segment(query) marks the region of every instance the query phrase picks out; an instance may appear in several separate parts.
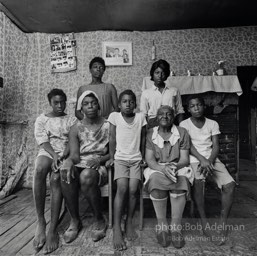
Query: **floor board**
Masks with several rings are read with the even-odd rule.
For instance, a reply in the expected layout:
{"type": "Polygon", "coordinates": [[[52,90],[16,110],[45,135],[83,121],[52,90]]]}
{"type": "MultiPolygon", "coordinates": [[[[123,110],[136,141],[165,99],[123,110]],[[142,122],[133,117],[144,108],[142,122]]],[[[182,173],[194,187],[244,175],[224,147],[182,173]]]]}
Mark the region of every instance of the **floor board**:
{"type": "MultiPolygon", "coordinates": [[[[67,229],[69,222],[69,215],[65,213],[58,227],[58,232],[60,236],[59,248],[49,255],[56,256],[73,256],[96,255],[100,256],[117,255],[127,256],[134,255],[150,256],[167,255],[204,255],[202,256],[219,255],[257,255],[257,223],[256,219],[257,215],[257,181],[244,181],[236,188],[235,197],[230,216],[230,221],[234,223],[241,223],[246,228],[242,231],[230,231],[229,238],[225,245],[221,246],[216,246],[207,239],[197,230],[184,230],[183,233],[186,240],[186,244],[184,248],[177,250],[171,245],[167,248],[163,248],[159,246],[156,239],[155,230],[156,221],[151,200],[144,200],[144,206],[145,210],[143,231],[138,230],[139,211],[137,209],[134,217],[136,230],[138,234],[138,239],[132,242],[125,239],[128,249],[123,252],[115,252],[112,245],[113,235],[112,229],[108,229],[105,238],[95,244],[91,238],[91,234],[94,227],[94,221],[91,211],[84,198],[80,199],[81,204],[80,211],[83,227],[77,239],[70,244],[66,244],[63,239],[63,233],[67,229]]],[[[0,206],[0,256],[24,256],[35,255],[39,256],[43,255],[43,250],[35,254],[33,247],[33,239],[36,227],[36,217],[32,194],[32,190],[22,190],[16,193],[17,197],[5,203],[0,206]]],[[[219,201],[216,197],[220,194],[216,192],[206,199],[207,212],[211,218],[217,217],[220,205],[219,201]]],[[[48,224],[50,220],[50,196],[46,200],[45,214],[48,224]]],[[[183,223],[195,224],[198,220],[185,217],[183,223]]],[[[104,207],[104,213],[107,217],[108,206],[106,198],[103,205],[104,207]]],[[[49,223],[46,227],[48,231],[49,223]]],[[[167,213],[170,214],[170,208],[167,213]]]]}

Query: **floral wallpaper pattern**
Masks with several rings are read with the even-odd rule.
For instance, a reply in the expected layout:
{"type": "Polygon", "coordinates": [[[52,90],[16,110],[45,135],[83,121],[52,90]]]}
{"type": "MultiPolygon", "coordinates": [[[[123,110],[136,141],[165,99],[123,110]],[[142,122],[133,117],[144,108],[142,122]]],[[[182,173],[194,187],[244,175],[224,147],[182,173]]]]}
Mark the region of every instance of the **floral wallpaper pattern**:
{"type": "Polygon", "coordinates": [[[220,60],[226,60],[226,68],[229,74],[236,74],[236,67],[246,65],[257,65],[257,27],[220,28],[216,29],[195,29],[167,31],[145,32],[101,31],[80,33],[76,33],[77,47],[78,67],[76,71],[51,74],[50,69],[50,35],[41,33],[25,34],[15,27],[4,14],[0,13],[0,63],[0,74],[4,76],[4,88],[0,90],[4,91],[4,97],[0,96],[0,104],[4,109],[4,113],[1,118],[8,121],[27,120],[29,125],[14,125],[10,128],[5,127],[5,136],[2,148],[3,168],[3,177],[7,174],[6,169],[20,144],[20,134],[28,136],[27,146],[29,153],[29,167],[24,179],[24,186],[31,187],[32,183],[34,161],[37,151],[37,146],[35,142],[33,133],[35,119],[40,113],[49,111],[46,95],[53,88],[62,88],[68,95],[67,113],[73,113],[74,101],[78,87],[90,82],[90,75],[88,66],[91,59],[96,56],[102,56],[102,41],[132,41],[133,53],[133,66],[107,67],[103,80],[112,83],[116,86],[118,93],[127,88],[134,90],[139,100],[141,92],[142,78],[149,75],[150,68],[153,62],[151,58],[151,48],[153,40],[156,46],[156,59],[164,58],[168,61],[176,75],[186,75],[189,68],[193,74],[211,75],[216,62],[220,60]],[[15,138],[15,142],[10,144],[10,138],[15,138]],[[3,152],[12,152],[8,156],[3,152]]]}

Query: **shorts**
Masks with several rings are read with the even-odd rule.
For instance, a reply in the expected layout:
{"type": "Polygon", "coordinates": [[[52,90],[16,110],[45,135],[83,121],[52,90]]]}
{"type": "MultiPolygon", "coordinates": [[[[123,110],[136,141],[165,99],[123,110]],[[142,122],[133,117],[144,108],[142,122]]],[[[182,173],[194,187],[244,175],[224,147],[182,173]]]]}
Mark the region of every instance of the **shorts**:
{"type": "MultiPolygon", "coordinates": [[[[232,182],[236,182],[234,180],[227,170],[224,164],[218,160],[219,161],[215,161],[214,165],[214,169],[217,171],[214,171],[212,176],[210,176],[215,182],[218,186],[221,189],[223,185],[225,185],[232,182]]],[[[195,179],[201,180],[205,179],[203,175],[204,174],[201,174],[198,168],[199,162],[195,162],[190,164],[192,169],[193,169],[195,177],[195,179]]]]}
{"type": "MultiPolygon", "coordinates": [[[[108,179],[108,174],[107,170],[105,166],[100,166],[98,170],[94,170],[98,172],[99,176],[98,186],[101,187],[105,185],[106,183],[107,185],[108,179]]],[[[75,167],[80,171],[78,172],[82,172],[82,171],[87,168],[79,167],[75,167]]]]}
{"type": "MultiPolygon", "coordinates": [[[[40,148],[38,153],[37,156],[37,157],[41,156],[45,156],[51,159],[52,159],[54,158],[50,155],[51,154],[47,152],[44,148],[40,148]]],[[[57,153],[60,157],[62,155],[58,153],[57,153]]]]}
{"type": "Polygon", "coordinates": [[[141,170],[140,163],[141,165],[141,160],[120,160],[118,159],[114,161],[114,169],[115,171],[114,176],[114,180],[116,180],[120,178],[128,178],[132,179],[132,178],[136,179],[141,180],[141,170]]]}

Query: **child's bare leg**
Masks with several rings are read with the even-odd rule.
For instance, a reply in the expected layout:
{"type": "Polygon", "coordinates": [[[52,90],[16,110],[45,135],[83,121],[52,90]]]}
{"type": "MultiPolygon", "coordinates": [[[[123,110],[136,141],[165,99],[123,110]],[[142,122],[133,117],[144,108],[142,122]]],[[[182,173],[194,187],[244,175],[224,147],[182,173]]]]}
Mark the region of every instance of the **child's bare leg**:
{"type": "Polygon", "coordinates": [[[46,190],[46,178],[49,171],[51,169],[52,159],[49,158],[45,156],[39,156],[36,161],[36,164],[34,176],[33,189],[34,202],[36,207],[37,219],[37,226],[33,243],[34,248],[37,250],[41,249],[45,243],[46,238],[45,231],[46,227],[46,223],[44,215],[45,206],[46,190]]]}
{"type": "MultiPolygon", "coordinates": [[[[221,227],[226,227],[227,221],[228,216],[230,212],[233,200],[235,184],[234,182],[231,182],[227,184],[222,186],[221,199],[221,209],[220,224],[223,226],[221,227]]],[[[222,236],[226,237],[226,228],[224,228],[221,233],[222,236]]]]}
{"type": "Polygon", "coordinates": [[[203,181],[199,179],[195,179],[194,182],[193,190],[194,196],[194,200],[196,204],[197,208],[198,211],[201,219],[201,222],[203,230],[204,233],[209,236],[210,234],[209,235],[206,229],[207,223],[207,222],[205,210],[204,187],[204,181],[203,181]]]}
{"type": "Polygon", "coordinates": [[[129,182],[128,184],[129,180],[128,178],[120,178],[116,180],[117,184],[117,190],[116,195],[114,201],[114,218],[113,237],[113,245],[115,250],[126,250],[127,248],[122,236],[121,223],[121,217],[124,205],[125,198],[128,190],[129,182]]]}
{"type": "Polygon", "coordinates": [[[51,195],[51,218],[50,227],[47,234],[45,248],[43,253],[48,254],[52,252],[58,248],[59,244],[59,236],[57,231],[57,227],[61,208],[62,202],[62,196],[60,180],[60,174],[58,173],[53,173],[52,172],[50,181],[51,195]]]}
{"type": "Polygon", "coordinates": [[[65,203],[69,212],[71,218],[69,228],[65,231],[64,235],[64,239],[66,243],[70,243],[76,239],[78,235],[80,227],[79,210],[78,200],[79,194],[79,179],[77,171],[77,169],[74,169],[75,173],[75,179],[71,179],[71,180],[70,184],[68,184],[63,180],[61,180],[61,185],[62,191],[65,201],[65,203]]]}
{"type": "Polygon", "coordinates": [[[138,179],[129,179],[129,201],[128,214],[126,222],[126,236],[129,241],[137,239],[138,236],[132,224],[132,221],[135,209],[136,203],[136,193],[138,189],[139,181],[138,179]]]}

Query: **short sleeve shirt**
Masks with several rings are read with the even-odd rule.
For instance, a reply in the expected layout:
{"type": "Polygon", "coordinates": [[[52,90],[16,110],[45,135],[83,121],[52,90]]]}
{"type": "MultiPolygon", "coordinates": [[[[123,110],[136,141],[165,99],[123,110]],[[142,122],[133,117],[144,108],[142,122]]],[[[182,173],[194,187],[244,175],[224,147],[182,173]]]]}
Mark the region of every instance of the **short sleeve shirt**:
{"type": "MultiPolygon", "coordinates": [[[[188,118],[180,123],[180,126],[185,128],[188,132],[191,139],[192,143],[196,149],[200,154],[206,158],[209,158],[211,154],[212,150],[212,136],[220,134],[219,126],[217,122],[213,120],[206,118],[205,117],[205,122],[202,128],[199,128],[195,126],[191,120],[191,118],[188,118]]],[[[196,162],[200,162],[194,156],[190,155],[190,163],[196,162]]]]}
{"type": "Polygon", "coordinates": [[[140,150],[141,132],[142,128],[146,123],[145,116],[141,113],[136,113],[134,119],[132,123],[127,123],[124,119],[121,113],[114,112],[109,115],[108,121],[116,127],[116,148],[115,159],[124,160],[141,160],[142,158],[140,150]]]}
{"type": "Polygon", "coordinates": [[[41,114],[36,120],[35,124],[34,135],[38,145],[42,145],[44,143],[49,142],[56,154],[61,154],[63,153],[68,142],[68,136],[71,126],[77,121],[76,117],[67,115],[58,117],[48,117],[44,114],[41,114]]]}
{"type": "Polygon", "coordinates": [[[180,150],[189,150],[190,148],[190,141],[189,136],[186,130],[183,128],[173,125],[171,132],[172,133],[170,138],[168,141],[164,141],[160,135],[158,133],[158,127],[154,127],[153,129],[148,130],[146,144],[146,148],[152,150],[156,159],[157,162],[161,163],[174,162],[178,162],[180,157],[180,150]]]}
{"type": "Polygon", "coordinates": [[[152,88],[150,88],[142,92],[140,103],[140,111],[150,118],[154,118],[157,114],[157,110],[163,105],[167,105],[172,107],[175,111],[175,115],[179,114],[184,113],[184,111],[180,94],[177,88],[164,86],[165,87],[161,93],[156,86],[153,85],[152,88]]]}

